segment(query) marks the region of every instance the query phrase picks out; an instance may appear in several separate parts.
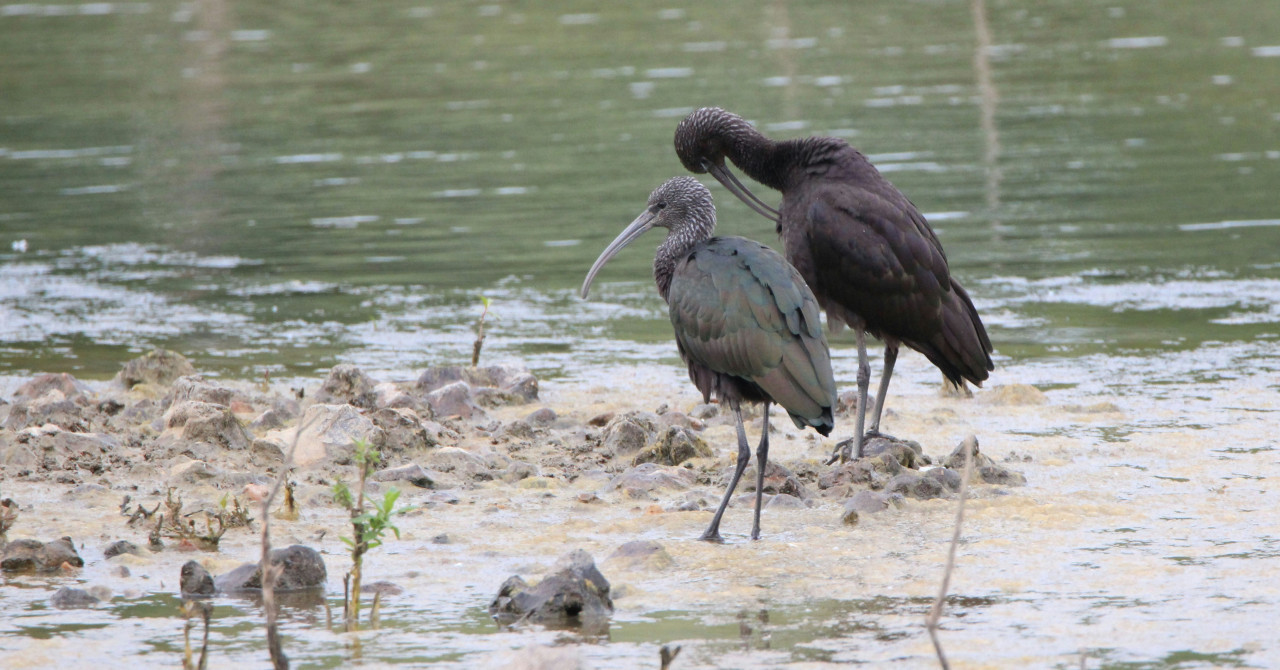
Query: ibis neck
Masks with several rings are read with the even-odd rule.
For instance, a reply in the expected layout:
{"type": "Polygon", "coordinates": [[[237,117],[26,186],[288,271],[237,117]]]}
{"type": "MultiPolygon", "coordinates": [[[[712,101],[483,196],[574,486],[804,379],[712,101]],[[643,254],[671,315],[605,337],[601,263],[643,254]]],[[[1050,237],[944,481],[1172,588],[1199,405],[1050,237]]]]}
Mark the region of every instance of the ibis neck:
{"type": "Polygon", "coordinates": [[[654,275],[660,295],[668,301],[672,279],[678,262],[683,259],[700,244],[711,238],[715,225],[714,210],[708,200],[706,211],[699,211],[692,213],[684,225],[670,231],[665,239],[658,247],[654,261],[654,275]]]}

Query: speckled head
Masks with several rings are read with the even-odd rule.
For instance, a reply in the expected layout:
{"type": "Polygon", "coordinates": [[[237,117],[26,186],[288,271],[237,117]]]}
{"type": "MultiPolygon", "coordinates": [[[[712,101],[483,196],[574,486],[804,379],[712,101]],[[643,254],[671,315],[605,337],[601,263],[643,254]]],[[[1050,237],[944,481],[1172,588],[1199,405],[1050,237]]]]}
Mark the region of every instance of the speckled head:
{"type": "Polygon", "coordinates": [[[717,107],[703,107],[689,114],[679,124],[674,137],[675,150],[684,167],[695,174],[707,173],[712,166],[724,166],[726,150],[736,139],[756,132],[742,117],[717,107]]]}

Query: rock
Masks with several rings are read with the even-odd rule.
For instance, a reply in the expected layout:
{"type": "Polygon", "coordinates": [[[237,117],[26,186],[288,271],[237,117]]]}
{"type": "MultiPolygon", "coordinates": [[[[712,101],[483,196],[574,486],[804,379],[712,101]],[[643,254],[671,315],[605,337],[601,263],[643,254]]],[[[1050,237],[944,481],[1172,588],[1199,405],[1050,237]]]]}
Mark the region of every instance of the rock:
{"type": "Polygon", "coordinates": [[[994,463],[978,467],[978,474],[981,479],[988,484],[999,485],[1021,486],[1026,484],[1026,477],[1020,473],[1003,467],[997,464],[994,463]]]}
{"type": "Polygon", "coordinates": [[[846,503],[841,517],[843,525],[856,526],[860,519],[858,511],[846,503]]]}
{"type": "Polygon", "coordinates": [[[180,591],[183,596],[212,596],[215,592],[215,585],[212,577],[204,567],[195,560],[186,562],[181,568],[180,577],[180,591]]]}
{"type": "Polygon", "coordinates": [[[118,540],[108,545],[103,551],[104,558],[109,559],[115,556],[126,553],[141,556],[143,555],[140,548],[132,542],[125,540],[118,540]]]}
{"type": "Polygon", "coordinates": [[[699,404],[690,411],[690,416],[703,421],[717,417],[720,413],[720,408],[718,404],[699,404]]]}
{"type": "Polygon", "coordinates": [[[764,503],[763,507],[771,509],[806,509],[807,506],[804,500],[796,496],[784,493],[779,493],[769,497],[769,499],[764,503]]]}
{"type": "Polygon", "coordinates": [[[662,490],[685,490],[696,483],[696,475],[689,469],[673,466],[662,466],[655,463],[646,463],[634,467],[614,477],[605,487],[606,491],[642,492],[646,493],[662,490]]]}
{"type": "Polygon", "coordinates": [[[943,483],[936,478],[922,476],[915,472],[904,472],[893,477],[884,489],[891,493],[899,493],[905,496],[923,500],[942,497],[943,493],[943,483]]]}
{"type": "Polygon", "coordinates": [[[902,472],[903,468],[894,454],[883,453],[872,457],[866,457],[841,464],[833,470],[827,470],[820,475],[818,480],[819,488],[828,489],[847,486],[862,485],[875,489],[883,488],[891,477],[902,472]]]}
{"type": "Polygon", "coordinates": [[[673,565],[674,560],[661,544],[652,540],[638,540],[625,543],[619,547],[606,559],[605,563],[631,569],[663,570],[673,565]]]}
{"type": "Polygon", "coordinates": [[[398,585],[388,581],[381,581],[381,580],[363,584],[361,588],[362,594],[370,596],[377,594],[383,597],[403,595],[404,589],[398,585]]]}
{"type": "Polygon", "coordinates": [[[537,410],[525,417],[524,421],[533,426],[548,426],[554,423],[558,417],[555,411],[549,408],[544,407],[537,410]]]}
{"type": "Polygon", "coordinates": [[[226,405],[192,400],[175,402],[165,414],[165,430],[162,436],[171,440],[178,439],[191,442],[201,442],[233,450],[242,450],[249,447],[252,437],[226,405]]]}
{"type": "Polygon", "coordinates": [[[269,453],[268,444],[279,448],[281,460],[297,436],[297,443],[294,455],[294,464],[305,467],[323,463],[344,463],[350,461],[356,440],[365,440],[378,449],[384,445],[385,433],[355,408],[349,405],[331,405],[317,404],[308,408],[294,428],[268,432],[262,439],[264,443],[261,447],[255,443],[255,450],[264,454],[269,453]]]}
{"type": "Polygon", "coordinates": [[[172,467],[169,472],[168,481],[192,484],[215,478],[223,473],[220,469],[202,460],[183,460],[172,467]]]}
{"type": "Polygon", "coordinates": [[[441,533],[430,538],[433,544],[451,544],[452,542],[450,536],[446,533],[441,533]]]}
{"type": "Polygon", "coordinates": [[[483,415],[484,411],[476,403],[472,395],[472,389],[464,382],[460,381],[439,388],[428,393],[425,398],[434,416],[439,417],[457,416],[468,419],[478,415],[483,415]]]}
{"type": "Polygon", "coordinates": [[[70,537],[64,537],[47,543],[31,539],[21,539],[8,543],[4,548],[3,557],[0,561],[0,570],[7,572],[54,572],[60,569],[64,563],[77,568],[83,567],[84,563],[76,551],[70,537]]]}
{"type": "Polygon", "coordinates": [[[270,408],[251,421],[248,426],[249,430],[260,433],[281,428],[286,424],[289,418],[284,412],[274,408],[270,408]]]}
{"type": "Polygon", "coordinates": [[[605,429],[602,444],[604,452],[611,457],[624,456],[638,451],[645,447],[657,432],[657,415],[645,412],[629,412],[611,420],[605,429]]]}
{"type": "Polygon", "coordinates": [[[390,408],[394,409],[398,408],[411,409],[421,415],[425,414],[427,418],[431,418],[430,408],[414,396],[407,392],[398,384],[394,382],[382,382],[374,385],[373,390],[376,396],[375,406],[380,409],[390,408]]]}
{"type": "Polygon", "coordinates": [[[180,377],[196,374],[196,370],[188,360],[180,354],[167,350],[157,349],[139,358],[129,361],[117,375],[114,380],[128,390],[136,385],[144,383],[154,385],[167,386],[180,377]]]}
{"type": "MultiPolygon", "coordinates": [[[[74,400],[69,398],[56,388],[50,388],[47,392],[37,398],[19,398],[10,408],[4,423],[4,427],[14,431],[51,424],[63,429],[76,432],[87,432],[89,427],[84,408],[74,400]]],[[[88,400],[83,396],[77,396],[82,400],[88,400]]]]}
{"type": "MultiPolygon", "coordinates": [[[[774,461],[769,461],[766,467],[764,483],[764,493],[791,495],[802,500],[809,498],[809,493],[800,479],[785,467],[774,461]]],[[[742,479],[743,491],[755,491],[757,462],[753,461],[743,473],[742,479]]],[[[723,483],[727,485],[736,466],[731,466],[722,472],[723,483]]]]}
{"type": "Polygon", "coordinates": [[[713,452],[704,440],[689,428],[672,425],[666,428],[654,444],[641,450],[632,460],[633,465],[651,462],[666,465],[678,465],[692,458],[713,456],[713,452]]]}
{"type": "Polygon", "coordinates": [[[89,386],[67,373],[47,373],[39,375],[19,386],[12,396],[16,399],[35,399],[45,395],[52,390],[56,390],[65,398],[69,399],[78,396],[90,395],[92,392],[89,386]]]}
{"type": "Polygon", "coordinates": [[[488,481],[496,478],[486,459],[472,452],[456,447],[442,447],[430,453],[425,460],[432,468],[445,473],[449,473],[463,480],[488,481]]]}
{"type": "Polygon", "coordinates": [[[442,367],[427,369],[419,378],[416,385],[418,391],[430,395],[450,385],[461,382],[474,391],[474,396],[482,404],[489,407],[528,403],[537,400],[538,386],[536,378],[521,366],[491,366],[478,368],[442,367]]]}
{"type": "Polygon", "coordinates": [[[923,476],[937,479],[944,489],[952,491],[958,491],[960,487],[962,479],[961,474],[953,469],[942,467],[935,467],[923,472],[923,476]]]}
{"type": "Polygon", "coordinates": [[[69,469],[82,469],[97,474],[105,468],[111,454],[119,448],[117,439],[107,434],[71,432],[50,423],[39,427],[30,427],[18,432],[11,444],[6,448],[0,442],[0,463],[50,471],[69,469]]]}
{"type": "MultiPolygon", "coordinates": [[[[519,482],[538,475],[538,468],[534,464],[522,461],[513,461],[500,476],[504,482],[511,483],[519,482]]],[[[546,486],[537,486],[534,488],[546,488],[546,486]]]]}
{"type": "Polygon", "coordinates": [[[75,609],[92,607],[100,602],[99,598],[85,590],[64,586],[50,597],[50,605],[58,609],[75,609]]]}
{"type": "Polygon", "coordinates": [[[917,441],[903,440],[887,435],[880,434],[872,436],[863,443],[863,458],[871,457],[886,453],[891,454],[899,463],[904,468],[918,469],[923,461],[923,449],[917,441]]]}
{"type": "Polygon", "coordinates": [[[427,489],[435,488],[438,477],[416,464],[409,464],[403,466],[381,470],[374,473],[371,477],[374,481],[406,481],[415,486],[427,489]]]}
{"type": "Polygon", "coordinates": [[[328,376],[315,396],[317,402],[325,404],[348,404],[361,408],[370,409],[377,406],[378,395],[375,390],[376,382],[357,367],[350,364],[340,364],[333,367],[328,376]]]}
{"type": "MultiPolygon", "coordinates": [[[[206,380],[198,374],[180,377],[174,381],[171,390],[161,404],[170,410],[174,407],[186,401],[196,401],[229,407],[232,403],[233,393],[231,389],[223,387],[206,380]]],[[[167,423],[170,412],[166,412],[165,417],[167,423]]]]}
{"type": "Polygon", "coordinates": [[[602,413],[593,417],[587,421],[587,425],[593,427],[605,427],[615,418],[616,413],[611,411],[602,413]]]}
{"type": "Polygon", "coordinates": [[[1033,386],[1026,384],[1010,384],[991,387],[990,391],[980,394],[979,399],[987,404],[1007,406],[1030,405],[1041,405],[1047,403],[1048,399],[1043,392],[1033,386]]]}
{"type": "Polygon", "coordinates": [[[535,431],[532,425],[526,420],[520,419],[503,424],[493,435],[493,439],[501,441],[508,441],[513,440],[530,441],[534,439],[535,435],[535,431]]]}
{"type": "Polygon", "coordinates": [[[609,583],[596,567],[590,554],[580,549],[559,558],[551,574],[531,588],[520,576],[512,576],[505,581],[489,606],[489,614],[500,622],[507,625],[522,620],[543,624],[595,627],[606,622],[613,612],[609,583]]]}
{"type": "Polygon", "coordinates": [[[436,446],[437,442],[425,429],[420,418],[414,409],[407,408],[385,408],[372,412],[369,416],[373,423],[385,433],[384,450],[394,452],[409,450],[423,450],[436,446]]]}
{"type": "MultiPolygon", "coordinates": [[[[270,557],[271,564],[284,566],[274,587],[278,591],[288,591],[323,587],[328,574],[321,555],[311,548],[301,545],[293,545],[288,547],[271,551],[270,557]]],[[[214,586],[218,593],[234,593],[249,590],[260,590],[262,586],[262,576],[258,563],[246,563],[214,579],[214,586]]]]}
{"type": "Polygon", "coordinates": [[[882,492],[863,490],[857,492],[845,502],[844,507],[846,512],[851,510],[861,514],[874,514],[888,509],[893,496],[882,492]]]}

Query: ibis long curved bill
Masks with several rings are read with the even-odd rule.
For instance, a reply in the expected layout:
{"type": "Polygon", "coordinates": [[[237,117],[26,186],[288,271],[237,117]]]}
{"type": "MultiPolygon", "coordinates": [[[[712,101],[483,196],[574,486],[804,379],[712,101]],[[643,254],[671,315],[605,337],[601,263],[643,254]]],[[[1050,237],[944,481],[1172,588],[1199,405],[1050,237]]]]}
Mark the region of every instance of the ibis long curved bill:
{"type": "Polygon", "coordinates": [[[779,211],[764,202],[739,181],[735,174],[723,164],[717,164],[706,160],[703,164],[705,169],[727,189],[747,205],[754,211],[768,219],[777,222],[780,217],[779,211]]]}
{"type": "Polygon", "coordinates": [[[623,230],[602,252],[592,266],[587,274],[580,291],[580,295],[584,299],[588,297],[589,289],[595,277],[607,262],[621,250],[653,227],[657,212],[649,208],[623,230]]]}

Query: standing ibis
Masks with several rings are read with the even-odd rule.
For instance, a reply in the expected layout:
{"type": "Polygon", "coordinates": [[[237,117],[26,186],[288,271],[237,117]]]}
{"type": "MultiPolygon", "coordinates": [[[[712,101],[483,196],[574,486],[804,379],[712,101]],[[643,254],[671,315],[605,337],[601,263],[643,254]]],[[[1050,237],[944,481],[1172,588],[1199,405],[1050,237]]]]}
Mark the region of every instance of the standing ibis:
{"type": "Polygon", "coordinates": [[[676,177],[664,183],[650,194],[645,210],[606,247],[587,274],[580,293],[585,298],[599,270],[624,247],[655,226],[668,229],[667,237],[657,248],[653,268],[659,293],[668,304],[678,350],[693,382],[708,403],[714,397],[734,412],[739,447],[735,470],[712,521],[700,540],[722,542],[718,525],[751,455],[741,413],[741,403],[763,403],[763,427],[757,453],[757,481],[752,539],[759,539],[761,505],[769,442],[769,405],[780,404],[799,428],[810,426],[826,437],[834,427],[832,409],[836,399],[828,348],[821,325],[818,302],[799,274],[780,254],[754,241],[738,237],[712,237],[716,215],[710,192],[693,177],[676,177]]]}
{"type": "MultiPolygon", "coordinates": [[[[990,355],[992,347],[984,326],[965,289],[950,274],[946,255],[933,230],[913,204],[874,167],[864,155],[839,138],[820,136],[773,142],[739,116],[718,108],[701,108],[684,117],[675,132],[674,145],[682,164],[693,173],[709,173],[756,212],[776,222],[787,258],[813,290],[833,327],[841,322],[855,329],[859,357],[856,444],[859,457],[865,437],[878,434],[881,414],[900,344],[924,354],[955,385],[965,380],[980,386],[994,367],[990,355]],[[863,433],[870,375],[865,338],[867,332],[885,342],[883,372],[868,432],[863,433]],[[754,180],[783,194],[779,209],[772,208],[745,187],[725,165],[726,158],[754,180]]],[[[847,440],[832,458],[849,459],[851,443],[847,440]]]]}

